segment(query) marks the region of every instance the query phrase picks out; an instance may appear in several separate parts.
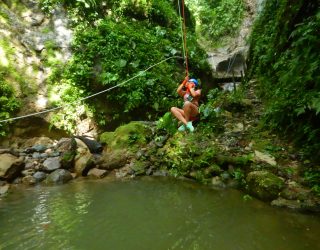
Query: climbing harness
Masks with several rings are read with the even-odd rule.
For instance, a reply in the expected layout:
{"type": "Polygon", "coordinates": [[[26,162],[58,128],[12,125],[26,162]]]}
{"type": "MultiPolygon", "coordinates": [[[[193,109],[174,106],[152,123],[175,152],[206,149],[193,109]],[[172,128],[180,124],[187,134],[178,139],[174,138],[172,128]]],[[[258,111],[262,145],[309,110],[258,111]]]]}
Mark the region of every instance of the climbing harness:
{"type": "Polygon", "coordinates": [[[109,91],[115,88],[119,87],[132,80],[142,75],[146,72],[158,65],[168,60],[175,58],[182,58],[179,56],[174,56],[167,58],[151,66],[144,70],[139,72],[138,74],[127,80],[119,84],[105,90],[99,92],[80,99],[76,101],[69,104],[67,104],[64,106],[60,106],[50,109],[38,112],[25,115],[7,119],[3,120],[0,120],[0,123],[3,123],[21,119],[38,115],[47,113],[70,106],[73,104],[86,100],[93,97],[109,91]]]}
{"type": "Polygon", "coordinates": [[[178,0],[178,4],[179,16],[182,17],[181,24],[182,41],[183,47],[183,53],[185,62],[186,70],[186,76],[190,75],[189,74],[188,65],[188,52],[187,48],[186,33],[185,15],[184,6],[184,0],[182,0],[181,4],[180,5],[180,0],[178,0]],[[180,8],[181,10],[182,8],[182,14],[181,12],[180,8]]]}

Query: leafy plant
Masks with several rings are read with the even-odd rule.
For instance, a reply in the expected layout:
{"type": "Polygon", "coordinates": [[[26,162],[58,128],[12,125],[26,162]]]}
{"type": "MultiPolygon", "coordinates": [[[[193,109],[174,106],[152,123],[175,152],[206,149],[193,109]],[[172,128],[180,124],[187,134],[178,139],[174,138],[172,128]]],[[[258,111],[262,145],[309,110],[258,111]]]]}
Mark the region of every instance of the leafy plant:
{"type": "Polygon", "coordinates": [[[160,130],[164,130],[169,134],[174,134],[177,130],[178,123],[176,119],[173,118],[171,113],[169,112],[167,112],[167,113],[157,121],[157,129],[160,130]]]}
{"type": "Polygon", "coordinates": [[[243,19],[244,9],[244,4],[242,0],[220,0],[216,1],[194,0],[187,0],[186,3],[194,13],[196,19],[197,27],[196,29],[199,37],[203,40],[211,41],[211,45],[217,45],[221,43],[224,38],[234,35],[240,26],[243,19]]]}
{"type": "Polygon", "coordinates": [[[304,178],[305,180],[315,193],[320,196],[320,168],[318,167],[313,167],[315,168],[311,168],[304,172],[304,178]]]}
{"type": "Polygon", "coordinates": [[[299,0],[294,3],[288,0],[280,1],[272,0],[266,2],[263,10],[255,24],[250,41],[251,45],[250,57],[249,61],[251,76],[256,76],[260,81],[260,96],[264,99],[266,106],[266,110],[264,114],[263,121],[266,126],[287,136],[303,149],[304,157],[311,157],[316,161],[320,160],[320,153],[319,155],[320,144],[318,139],[320,135],[320,119],[319,115],[320,109],[319,95],[320,87],[319,83],[320,79],[318,67],[320,60],[318,53],[319,42],[318,35],[320,27],[320,12],[317,3],[299,0]]]}
{"type": "MultiPolygon", "coordinates": [[[[1,71],[0,73],[0,120],[2,120],[9,119],[20,107],[20,103],[15,97],[14,92],[12,87],[6,83],[2,76],[1,71]]],[[[0,137],[6,135],[8,126],[8,123],[0,123],[0,137]]]]}
{"type": "MultiPolygon", "coordinates": [[[[184,74],[180,59],[174,58],[160,64],[148,71],[144,70],[168,57],[181,56],[181,33],[178,16],[171,1],[137,1],[126,0],[122,1],[106,1],[101,11],[101,1],[95,1],[96,5],[90,4],[90,8],[84,9],[83,5],[74,2],[60,1],[59,4],[64,4],[72,15],[75,15],[81,19],[74,19],[75,37],[73,44],[73,57],[65,68],[59,68],[51,79],[52,90],[61,85],[66,85],[66,89],[73,89],[72,93],[62,91],[57,105],[65,105],[76,100],[76,98],[81,98],[106,89],[112,89],[112,91],[85,102],[94,112],[98,124],[107,124],[106,119],[110,123],[123,121],[127,119],[154,119],[165,113],[171,106],[175,106],[177,98],[175,91],[179,81],[184,74]],[[87,14],[79,17],[83,10],[87,14]],[[127,82],[131,77],[136,77],[131,81],[127,82]]],[[[205,59],[205,53],[197,45],[195,37],[189,36],[189,44],[191,71],[195,73],[207,72],[209,67],[205,59]]],[[[59,3],[52,0],[51,5],[59,3]]]]}

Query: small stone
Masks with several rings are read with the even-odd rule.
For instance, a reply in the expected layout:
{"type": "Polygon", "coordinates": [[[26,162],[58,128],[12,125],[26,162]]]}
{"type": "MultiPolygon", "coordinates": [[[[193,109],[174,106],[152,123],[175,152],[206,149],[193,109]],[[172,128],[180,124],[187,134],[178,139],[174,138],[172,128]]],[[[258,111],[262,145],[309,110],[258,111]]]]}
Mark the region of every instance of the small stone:
{"type": "Polygon", "coordinates": [[[116,170],[116,175],[115,173],[116,178],[121,179],[129,175],[128,172],[129,171],[125,171],[121,169],[117,169],[119,170],[116,170]]]}
{"type": "Polygon", "coordinates": [[[275,160],[275,158],[270,155],[260,152],[256,150],[255,151],[255,159],[258,161],[264,162],[270,164],[272,166],[276,166],[277,164],[275,160]]]}
{"type": "Polygon", "coordinates": [[[44,161],[43,166],[45,171],[50,171],[48,172],[53,171],[59,169],[61,166],[60,162],[59,157],[51,157],[53,158],[49,158],[44,161]]]}
{"type": "Polygon", "coordinates": [[[51,157],[56,157],[60,156],[60,153],[58,152],[53,152],[47,155],[51,157]]]}
{"type": "Polygon", "coordinates": [[[93,168],[89,170],[88,175],[89,176],[97,178],[102,178],[106,176],[108,172],[107,171],[102,169],[93,168]]]}
{"type": "Polygon", "coordinates": [[[35,171],[33,170],[35,169],[26,169],[21,172],[23,176],[26,176],[33,175],[35,171]]]}
{"type": "Polygon", "coordinates": [[[32,154],[32,158],[37,159],[41,159],[41,154],[39,152],[35,152],[32,154]]]}
{"type": "Polygon", "coordinates": [[[136,154],[136,159],[139,160],[143,155],[143,153],[140,149],[136,154]]]}
{"type": "Polygon", "coordinates": [[[41,158],[45,158],[49,157],[49,155],[45,153],[42,153],[40,154],[41,158]]]}
{"type": "Polygon", "coordinates": [[[220,175],[223,181],[224,179],[225,181],[230,179],[230,175],[227,171],[223,171],[225,172],[221,173],[221,175],[220,175]]]}
{"type": "Polygon", "coordinates": [[[243,123],[238,123],[236,124],[235,125],[235,126],[232,131],[235,132],[242,132],[244,130],[244,126],[243,123]]]}
{"type": "Polygon", "coordinates": [[[301,210],[302,208],[302,207],[301,203],[297,200],[290,200],[284,199],[279,197],[278,199],[272,201],[271,204],[273,206],[284,208],[288,208],[294,210],[301,210]]]}
{"type": "Polygon", "coordinates": [[[48,155],[52,153],[53,153],[53,149],[49,148],[47,148],[44,153],[48,154],[48,155]]]}
{"type": "Polygon", "coordinates": [[[168,176],[169,175],[167,171],[165,170],[155,170],[157,171],[153,172],[153,176],[168,176]]]}
{"type": "Polygon", "coordinates": [[[35,178],[32,176],[29,175],[22,178],[22,183],[28,185],[34,185],[36,182],[35,178]]]}
{"type": "Polygon", "coordinates": [[[33,175],[33,176],[37,183],[43,181],[45,178],[46,180],[47,175],[46,173],[39,171],[37,172],[33,175]]]}
{"type": "Polygon", "coordinates": [[[216,176],[211,179],[211,183],[214,188],[225,188],[226,186],[222,180],[222,178],[218,176],[216,176]]]}
{"type": "Polygon", "coordinates": [[[36,152],[42,153],[46,151],[45,150],[48,148],[46,146],[42,145],[35,145],[31,148],[34,149],[35,153],[36,152]]]}
{"type": "Polygon", "coordinates": [[[151,167],[147,169],[146,174],[148,176],[152,175],[153,171],[153,167],[151,165],[151,167]]]}
{"type": "Polygon", "coordinates": [[[21,184],[22,182],[22,178],[20,177],[18,177],[14,179],[12,183],[15,184],[21,184]]]}
{"type": "Polygon", "coordinates": [[[11,185],[7,184],[3,186],[0,186],[0,197],[3,196],[4,196],[8,193],[10,186],[11,185]]]}
{"type": "Polygon", "coordinates": [[[56,170],[50,174],[48,176],[46,180],[47,183],[50,184],[63,184],[73,179],[73,178],[70,172],[64,169],[58,169],[56,170]]]}

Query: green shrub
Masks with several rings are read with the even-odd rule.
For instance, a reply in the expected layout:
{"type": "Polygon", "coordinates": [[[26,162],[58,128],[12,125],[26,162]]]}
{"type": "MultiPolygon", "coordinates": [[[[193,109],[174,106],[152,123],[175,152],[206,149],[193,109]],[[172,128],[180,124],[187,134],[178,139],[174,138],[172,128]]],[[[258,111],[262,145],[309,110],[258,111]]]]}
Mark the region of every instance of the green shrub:
{"type": "MultiPolygon", "coordinates": [[[[14,113],[18,110],[20,106],[20,102],[15,98],[13,88],[5,82],[5,81],[2,76],[1,71],[0,73],[0,120],[5,120],[11,118],[14,113]]],[[[6,135],[8,127],[8,123],[0,123],[0,137],[6,135]]]]}
{"type": "Polygon", "coordinates": [[[224,38],[228,37],[233,36],[240,26],[241,22],[242,22],[245,8],[245,6],[242,0],[220,0],[216,1],[194,0],[187,0],[186,2],[187,4],[193,12],[197,21],[197,28],[198,36],[205,40],[210,41],[211,45],[219,45],[224,38]]]}
{"type": "Polygon", "coordinates": [[[264,9],[255,24],[250,41],[251,43],[250,60],[249,60],[251,75],[260,79],[260,95],[264,98],[266,105],[266,110],[264,116],[264,124],[271,128],[285,134],[299,146],[304,148],[304,153],[306,157],[311,157],[316,160],[320,160],[320,156],[319,152],[320,146],[319,140],[320,132],[320,97],[319,93],[320,89],[320,77],[318,67],[320,60],[318,51],[319,45],[320,13],[317,3],[299,0],[294,3],[287,0],[280,1],[272,0],[266,2],[264,9]]]}
{"type": "MultiPolygon", "coordinates": [[[[98,124],[103,125],[109,123],[127,121],[131,119],[155,119],[167,112],[171,106],[176,106],[177,99],[176,92],[177,84],[184,76],[184,69],[181,59],[174,58],[160,64],[148,71],[143,71],[168,57],[181,57],[181,35],[179,19],[171,1],[164,0],[156,1],[139,1],[131,1],[107,1],[106,7],[113,11],[99,18],[94,16],[94,20],[91,24],[88,20],[93,17],[85,16],[87,23],[80,19],[74,23],[75,29],[75,36],[72,47],[73,51],[73,57],[65,68],[57,71],[51,79],[51,89],[55,90],[57,86],[66,85],[66,89],[73,89],[71,93],[62,90],[57,105],[64,105],[100,91],[113,88],[111,92],[105,94],[86,101],[86,105],[93,113],[98,124]],[[139,75],[133,80],[124,84],[127,80],[139,75]]],[[[197,75],[209,71],[209,66],[206,60],[206,54],[197,45],[195,36],[188,37],[189,47],[190,73],[197,75]]],[[[69,11],[73,11],[79,15],[79,6],[71,4],[71,2],[64,2],[69,11]]],[[[101,2],[96,1],[96,5],[84,10],[88,13],[96,13],[101,2]]],[[[70,122],[73,118],[63,120],[70,122]]]]}

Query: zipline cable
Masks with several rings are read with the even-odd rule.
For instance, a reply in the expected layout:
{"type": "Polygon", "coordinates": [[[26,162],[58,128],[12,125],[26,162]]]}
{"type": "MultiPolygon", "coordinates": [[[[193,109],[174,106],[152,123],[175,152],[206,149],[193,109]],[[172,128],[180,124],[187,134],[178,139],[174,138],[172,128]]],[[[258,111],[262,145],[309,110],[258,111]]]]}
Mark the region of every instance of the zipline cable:
{"type": "Polygon", "coordinates": [[[3,120],[0,120],[0,123],[2,123],[17,120],[25,118],[30,117],[37,115],[51,112],[71,105],[88,99],[101,94],[109,91],[115,88],[119,87],[132,80],[138,77],[144,73],[148,71],[154,67],[164,62],[173,58],[182,58],[179,56],[174,56],[167,58],[151,66],[144,70],[139,72],[138,74],[123,82],[119,84],[104,90],[88,96],[80,99],[74,102],[64,105],[59,106],[54,108],[38,112],[25,115],[7,119],[3,120]]]}
{"type": "Polygon", "coordinates": [[[186,76],[190,75],[189,74],[188,65],[188,52],[187,48],[186,31],[185,17],[184,4],[184,0],[180,3],[180,0],[178,0],[178,4],[179,16],[182,17],[181,26],[182,39],[183,47],[183,51],[185,63],[186,69],[186,76]],[[181,14],[181,10],[179,9],[182,9],[182,16],[181,14]]]}
{"type": "Polygon", "coordinates": [[[182,43],[183,57],[185,61],[186,59],[186,55],[184,43],[184,37],[183,26],[183,22],[180,7],[180,0],[178,0],[178,10],[181,23],[180,27],[181,29],[181,35],[182,43]]]}

